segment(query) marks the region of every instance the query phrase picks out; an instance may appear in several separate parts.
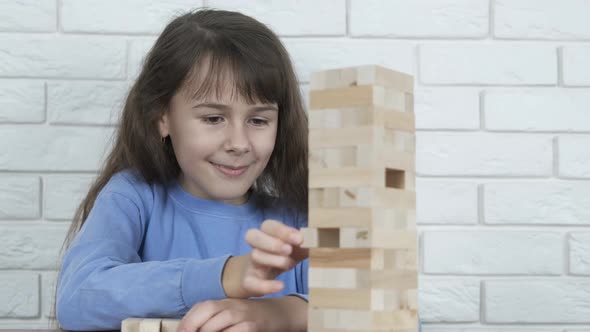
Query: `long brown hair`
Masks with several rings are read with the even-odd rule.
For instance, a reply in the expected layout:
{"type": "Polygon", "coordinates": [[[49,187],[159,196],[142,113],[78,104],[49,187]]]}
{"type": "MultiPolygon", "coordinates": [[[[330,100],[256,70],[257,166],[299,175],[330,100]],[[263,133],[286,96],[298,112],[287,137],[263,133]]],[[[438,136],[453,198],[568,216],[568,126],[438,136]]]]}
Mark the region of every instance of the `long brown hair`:
{"type": "MultiPolygon", "coordinates": [[[[277,102],[279,109],[278,130],[274,149],[266,168],[253,185],[252,190],[263,194],[258,197],[276,196],[300,213],[307,213],[308,170],[307,165],[307,121],[297,80],[289,55],[277,36],[265,25],[250,17],[237,12],[208,9],[201,9],[178,16],[168,24],[146,56],[142,69],[130,90],[124,106],[113,146],[88,193],[77,209],[62,248],[62,252],[68,248],[88,216],[100,191],[114,174],[125,169],[131,169],[138,172],[146,182],[166,184],[180,176],[180,169],[169,138],[162,144],[157,122],[168,109],[172,97],[183,87],[191,86],[198,70],[206,61],[209,67],[207,74],[201,78],[203,82],[194,93],[196,97],[209,95],[212,91],[219,95],[223,82],[223,72],[229,69],[234,79],[233,89],[250,102],[277,102]]],[[[261,206],[265,203],[260,200],[255,203],[261,206]]]]}

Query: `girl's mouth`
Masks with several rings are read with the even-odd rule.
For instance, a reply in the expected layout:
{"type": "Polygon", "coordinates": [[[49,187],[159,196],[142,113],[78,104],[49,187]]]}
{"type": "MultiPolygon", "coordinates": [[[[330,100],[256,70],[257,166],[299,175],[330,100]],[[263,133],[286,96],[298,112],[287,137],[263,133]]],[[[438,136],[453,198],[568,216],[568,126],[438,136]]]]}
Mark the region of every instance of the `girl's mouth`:
{"type": "Polygon", "coordinates": [[[248,166],[244,166],[236,168],[228,166],[217,164],[211,162],[212,165],[223,174],[230,177],[236,177],[242,175],[247,170],[248,166]]]}

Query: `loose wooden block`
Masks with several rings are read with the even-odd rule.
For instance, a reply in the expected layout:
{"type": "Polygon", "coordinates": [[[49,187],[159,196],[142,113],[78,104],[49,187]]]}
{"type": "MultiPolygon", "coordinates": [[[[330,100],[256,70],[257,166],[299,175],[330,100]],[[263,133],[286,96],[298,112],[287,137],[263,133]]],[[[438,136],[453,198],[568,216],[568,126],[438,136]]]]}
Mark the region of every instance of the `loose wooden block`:
{"type": "Polygon", "coordinates": [[[313,308],[334,308],[362,310],[376,310],[380,311],[387,310],[417,310],[417,293],[415,289],[404,290],[388,289],[349,289],[327,288],[309,288],[310,301],[313,303],[313,308]]]}
{"type": "Polygon", "coordinates": [[[128,318],[123,320],[121,326],[121,331],[124,332],[176,332],[181,320],[175,319],[149,318],[128,318]]]}
{"type": "Polygon", "coordinates": [[[382,107],[388,110],[400,112],[413,112],[413,97],[412,93],[404,92],[391,88],[379,86],[372,86],[359,86],[310,91],[309,106],[310,110],[337,108],[346,107],[358,107],[375,106],[382,107]]]}
{"type": "Polygon", "coordinates": [[[403,330],[416,331],[418,326],[416,310],[386,310],[382,311],[362,310],[317,308],[313,307],[309,309],[309,328],[324,328],[339,329],[342,331],[358,329],[369,329],[372,331],[381,331],[385,330],[398,331],[403,330]]]}
{"type": "Polygon", "coordinates": [[[363,65],[365,66],[349,67],[345,68],[331,69],[315,72],[311,74],[310,85],[310,90],[323,90],[329,88],[335,88],[362,85],[377,85],[395,88],[400,91],[409,92],[413,91],[414,81],[413,76],[378,65],[363,65]]]}
{"type": "MultiPolygon", "coordinates": [[[[404,267],[402,262],[398,262],[393,264],[402,266],[396,268],[376,270],[352,268],[309,267],[309,288],[331,288],[354,289],[394,289],[401,290],[416,289],[418,285],[417,269],[411,266],[404,267]]],[[[411,259],[411,254],[406,252],[407,257],[411,259]]]]}

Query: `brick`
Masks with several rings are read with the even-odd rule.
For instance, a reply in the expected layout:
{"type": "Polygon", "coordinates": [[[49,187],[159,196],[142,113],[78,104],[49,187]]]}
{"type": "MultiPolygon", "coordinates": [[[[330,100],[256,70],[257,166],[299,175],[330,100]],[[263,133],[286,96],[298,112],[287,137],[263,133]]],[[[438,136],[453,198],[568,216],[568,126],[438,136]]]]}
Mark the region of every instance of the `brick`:
{"type": "Polygon", "coordinates": [[[291,57],[300,82],[309,82],[311,73],[316,71],[369,64],[377,64],[413,75],[414,69],[414,47],[411,43],[395,41],[381,40],[337,39],[324,38],[318,39],[285,38],[283,42],[291,57]]]}
{"type": "Polygon", "coordinates": [[[485,126],[489,129],[496,130],[550,131],[590,131],[590,112],[590,91],[571,89],[549,89],[541,88],[536,89],[501,91],[486,91],[484,97],[485,126]]]}
{"type": "Polygon", "coordinates": [[[559,165],[559,175],[565,177],[590,178],[590,151],[587,146],[590,146],[590,136],[584,135],[569,135],[558,137],[559,165]]]}
{"type": "Polygon", "coordinates": [[[54,225],[49,226],[36,224],[24,225],[5,225],[0,225],[0,269],[57,269],[58,259],[58,254],[65,237],[68,225],[54,225]]]}
{"type": "Polygon", "coordinates": [[[44,210],[44,218],[50,220],[72,220],[75,211],[88,192],[91,184],[96,176],[94,175],[46,175],[44,178],[44,195],[45,199],[44,210]]]}
{"type": "Polygon", "coordinates": [[[207,5],[214,8],[238,11],[247,15],[251,16],[269,26],[274,32],[280,36],[316,35],[327,36],[338,36],[346,34],[346,3],[342,0],[330,0],[318,1],[310,0],[288,1],[253,1],[231,0],[208,0],[207,5]]]}
{"type": "Polygon", "coordinates": [[[569,259],[569,273],[577,275],[590,275],[590,232],[571,232],[568,237],[569,259]]]}
{"type": "Polygon", "coordinates": [[[477,133],[451,133],[417,132],[417,151],[416,157],[418,175],[445,175],[488,176],[492,175],[503,176],[547,176],[552,174],[552,137],[539,135],[501,134],[477,133]]]}
{"type": "Polygon", "coordinates": [[[423,233],[424,273],[449,274],[459,274],[463,275],[474,274],[516,274],[539,275],[559,275],[563,268],[563,236],[557,232],[545,232],[529,230],[525,231],[487,231],[431,231],[423,233]]]}
{"type": "Polygon", "coordinates": [[[128,79],[132,81],[136,79],[140,72],[145,60],[145,56],[146,56],[148,52],[155,43],[156,39],[140,39],[136,40],[132,40],[129,47],[128,74],[128,79]]]}
{"type": "Polygon", "coordinates": [[[486,224],[517,224],[532,225],[536,224],[543,225],[590,225],[590,187],[586,181],[559,181],[543,182],[524,181],[520,182],[494,183],[484,184],[484,218],[486,224]]]}
{"type": "Polygon", "coordinates": [[[478,224],[478,198],[477,183],[446,181],[441,181],[418,178],[416,183],[417,207],[417,220],[419,224],[478,224]]]}
{"type": "Polygon", "coordinates": [[[434,1],[422,0],[414,1],[396,0],[390,1],[372,0],[368,1],[351,0],[350,5],[350,32],[354,36],[406,37],[479,38],[487,36],[489,28],[489,5],[487,0],[444,0],[434,1]]]}
{"type": "Polygon", "coordinates": [[[590,298],[587,294],[590,284],[589,280],[579,280],[566,279],[562,280],[549,279],[545,280],[504,280],[484,281],[485,297],[485,303],[483,307],[485,311],[485,322],[490,323],[586,323],[590,323],[590,298]]]}
{"type": "Polygon", "coordinates": [[[42,300],[42,304],[43,316],[47,318],[55,318],[55,311],[52,312],[55,299],[56,285],[58,273],[57,271],[51,271],[49,272],[43,272],[41,275],[41,282],[42,300]]]}
{"type": "Polygon", "coordinates": [[[44,83],[40,81],[8,80],[0,80],[0,123],[40,123],[45,121],[45,90],[44,83]]]}
{"type": "Polygon", "coordinates": [[[0,175],[0,219],[35,219],[40,217],[40,180],[38,176],[26,176],[4,175],[0,175]]]}
{"type": "Polygon", "coordinates": [[[587,17],[590,10],[590,2],[583,0],[554,1],[548,0],[495,0],[494,5],[494,36],[499,38],[514,39],[558,39],[562,40],[575,39],[590,39],[590,22],[587,17]]]}
{"type": "Polygon", "coordinates": [[[415,91],[414,99],[415,101],[415,107],[416,129],[479,129],[480,125],[480,119],[479,112],[480,104],[479,89],[469,88],[420,88],[415,91]]]}
{"type": "Polygon", "coordinates": [[[24,1],[4,0],[0,0],[0,32],[49,32],[56,31],[57,25],[57,9],[55,0],[30,0],[24,1]]]}
{"type": "Polygon", "coordinates": [[[202,1],[188,0],[170,0],[164,1],[150,0],[61,0],[61,24],[65,32],[117,33],[132,33],[159,34],[173,17],[194,8],[202,6],[202,1]]]}
{"type": "Polygon", "coordinates": [[[33,318],[38,317],[39,313],[40,294],[39,291],[39,275],[34,272],[0,272],[0,297],[3,301],[0,301],[0,318],[33,318]]]}
{"type": "Polygon", "coordinates": [[[425,323],[434,322],[451,322],[455,323],[464,322],[479,322],[480,292],[480,282],[476,280],[468,280],[459,278],[447,279],[421,278],[420,283],[419,294],[420,314],[420,320],[425,323]]]}
{"type": "Polygon", "coordinates": [[[110,139],[113,134],[113,128],[93,127],[80,128],[25,125],[7,126],[0,127],[0,137],[10,137],[12,140],[0,140],[0,148],[3,152],[0,156],[0,171],[11,171],[15,170],[22,171],[95,171],[99,168],[103,155],[110,143],[110,139]]]}
{"type": "Polygon", "coordinates": [[[0,76],[8,77],[79,78],[125,79],[126,51],[126,44],[124,40],[107,39],[100,37],[93,38],[74,36],[61,36],[53,35],[29,37],[5,35],[0,37],[0,76]]]}
{"type": "Polygon", "coordinates": [[[570,86],[590,86],[590,46],[584,45],[586,46],[566,46],[562,48],[562,71],[564,84],[570,86]]]}
{"type": "Polygon", "coordinates": [[[452,44],[421,45],[419,51],[420,78],[422,83],[433,84],[470,84],[493,85],[552,85],[557,84],[557,51],[555,47],[544,45],[524,45],[502,44],[498,43],[482,45],[456,43],[452,44]]]}
{"type": "Polygon", "coordinates": [[[48,102],[47,100],[49,122],[52,124],[103,124],[112,125],[117,123],[120,113],[124,106],[126,96],[128,92],[128,84],[117,82],[52,82],[48,84],[48,102]]]}

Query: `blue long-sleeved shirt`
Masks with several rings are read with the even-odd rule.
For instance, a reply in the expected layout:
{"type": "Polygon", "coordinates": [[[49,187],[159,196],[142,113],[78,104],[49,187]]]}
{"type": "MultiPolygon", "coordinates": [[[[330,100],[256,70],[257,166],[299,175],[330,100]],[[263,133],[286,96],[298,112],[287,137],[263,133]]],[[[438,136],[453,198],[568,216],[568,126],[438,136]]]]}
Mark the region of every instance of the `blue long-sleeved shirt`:
{"type": "MultiPolygon", "coordinates": [[[[246,230],[259,227],[265,219],[274,219],[296,228],[307,225],[307,216],[288,214],[285,209],[275,208],[262,211],[256,209],[251,198],[246,204],[236,206],[198,198],[186,193],[177,182],[165,187],[158,184],[149,185],[133,172],[126,170],[113,176],[97,197],[92,210],[63,259],[57,290],[57,318],[62,328],[68,330],[119,330],[121,321],[129,317],[163,317],[180,318],[195,304],[203,301],[226,298],[221,282],[222,269],[229,257],[248,253],[252,250],[245,240],[246,230]]],[[[308,258],[278,277],[285,285],[283,291],[263,297],[295,295],[308,300],[308,258]]]]}
{"type": "MultiPolygon", "coordinates": [[[[237,206],[198,198],[186,193],[178,183],[167,186],[147,184],[131,171],[124,171],[114,175],[99,194],[85,223],[63,258],[62,268],[58,281],[57,304],[57,319],[65,330],[106,330],[119,329],[122,320],[129,317],[170,317],[181,318],[195,303],[226,298],[221,281],[222,270],[228,258],[250,252],[251,248],[245,240],[246,230],[259,227],[265,219],[274,219],[296,228],[306,224],[305,216],[288,214],[285,209],[256,209],[252,199],[243,205],[237,206]]],[[[286,285],[282,291],[264,297],[295,295],[307,300],[307,259],[278,277],[286,285]]]]}

